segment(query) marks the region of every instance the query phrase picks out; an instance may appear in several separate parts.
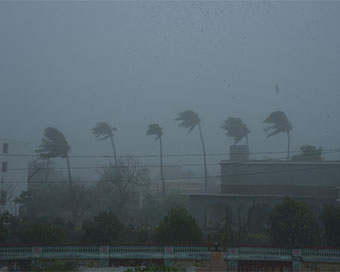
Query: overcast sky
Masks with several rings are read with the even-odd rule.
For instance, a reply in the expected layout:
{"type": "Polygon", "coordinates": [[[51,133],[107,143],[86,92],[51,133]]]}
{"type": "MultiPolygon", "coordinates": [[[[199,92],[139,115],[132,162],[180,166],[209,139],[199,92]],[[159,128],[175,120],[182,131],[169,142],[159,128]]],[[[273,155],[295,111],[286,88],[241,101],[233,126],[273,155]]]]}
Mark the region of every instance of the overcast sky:
{"type": "MultiPolygon", "coordinates": [[[[310,144],[332,149],[340,147],[340,34],[340,1],[198,1],[85,1],[0,1],[0,135],[31,142],[33,148],[39,144],[44,128],[48,126],[56,127],[64,133],[72,147],[72,155],[111,153],[109,142],[96,142],[90,130],[98,121],[104,121],[118,128],[116,139],[119,154],[158,154],[158,146],[152,137],[144,136],[149,123],[159,123],[164,129],[164,153],[178,154],[197,153],[202,152],[197,130],[189,134],[174,122],[177,113],[189,109],[197,111],[200,115],[208,153],[226,153],[233,141],[227,138],[219,127],[224,119],[230,116],[241,117],[250,129],[249,141],[251,152],[282,151],[286,149],[286,135],[282,134],[266,139],[262,122],[272,111],[283,110],[293,125],[292,136],[292,150],[297,150],[301,145],[310,144]],[[275,90],[275,84],[279,85],[279,94],[275,90]]],[[[333,158],[340,159],[339,152],[333,158]]]]}

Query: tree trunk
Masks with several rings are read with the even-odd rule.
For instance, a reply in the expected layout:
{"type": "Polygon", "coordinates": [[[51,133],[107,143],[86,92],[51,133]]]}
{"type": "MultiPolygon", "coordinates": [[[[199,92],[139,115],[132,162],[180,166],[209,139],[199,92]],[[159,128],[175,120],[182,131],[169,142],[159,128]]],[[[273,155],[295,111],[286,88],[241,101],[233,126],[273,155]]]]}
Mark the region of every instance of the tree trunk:
{"type": "Polygon", "coordinates": [[[117,171],[119,171],[118,166],[118,161],[117,157],[116,150],[113,139],[112,135],[111,138],[110,136],[113,152],[114,156],[115,164],[117,171]]]}
{"type": "Polygon", "coordinates": [[[160,144],[160,171],[162,183],[162,192],[164,196],[166,193],[165,183],[164,179],[163,166],[163,152],[162,143],[162,139],[160,136],[159,140],[160,144]]]}
{"type": "Polygon", "coordinates": [[[201,142],[202,144],[203,154],[204,164],[205,180],[205,188],[209,187],[208,186],[208,181],[207,170],[206,155],[205,146],[202,133],[201,126],[199,122],[198,124],[199,130],[201,142]]]}
{"type": "Polygon", "coordinates": [[[45,180],[46,184],[48,182],[49,170],[50,161],[50,157],[48,157],[47,160],[46,167],[45,180]]]}
{"type": "Polygon", "coordinates": [[[73,185],[71,173],[70,164],[68,155],[66,155],[67,166],[68,170],[69,184],[71,194],[72,193],[73,185]]]}
{"type": "Polygon", "coordinates": [[[288,138],[288,147],[287,156],[287,160],[291,159],[290,158],[290,134],[288,130],[287,134],[288,138]]]}

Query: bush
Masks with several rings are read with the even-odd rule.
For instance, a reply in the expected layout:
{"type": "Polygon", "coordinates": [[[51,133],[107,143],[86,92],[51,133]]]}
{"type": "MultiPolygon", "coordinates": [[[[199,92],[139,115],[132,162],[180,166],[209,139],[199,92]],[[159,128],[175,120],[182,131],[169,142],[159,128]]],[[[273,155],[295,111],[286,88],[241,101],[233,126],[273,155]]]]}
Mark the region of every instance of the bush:
{"type": "Polygon", "coordinates": [[[269,216],[269,234],[273,242],[281,246],[311,246],[319,244],[321,239],[321,234],[318,222],[311,209],[304,204],[288,198],[281,203],[275,206],[272,210],[269,216]]]}
{"type": "Polygon", "coordinates": [[[102,212],[95,216],[93,222],[84,222],[82,229],[83,229],[82,242],[98,243],[111,243],[119,240],[125,229],[123,225],[113,213],[109,212],[102,212]]]}
{"type": "Polygon", "coordinates": [[[179,208],[170,210],[164,218],[156,229],[156,236],[158,242],[169,243],[195,243],[202,242],[202,233],[197,223],[193,217],[189,213],[186,209],[179,208]]]}

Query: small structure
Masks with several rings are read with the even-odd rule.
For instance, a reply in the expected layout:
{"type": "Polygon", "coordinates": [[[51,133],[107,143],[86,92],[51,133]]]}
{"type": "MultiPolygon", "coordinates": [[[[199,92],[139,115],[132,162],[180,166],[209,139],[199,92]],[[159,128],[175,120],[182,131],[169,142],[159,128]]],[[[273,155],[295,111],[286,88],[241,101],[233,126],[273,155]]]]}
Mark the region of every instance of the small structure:
{"type": "Polygon", "coordinates": [[[14,201],[15,198],[20,195],[21,191],[27,190],[27,179],[28,165],[29,157],[26,155],[29,155],[30,147],[29,143],[21,141],[5,138],[0,137],[0,213],[6,210],[12,214],[18,214],[18,208],[14,201]]]}

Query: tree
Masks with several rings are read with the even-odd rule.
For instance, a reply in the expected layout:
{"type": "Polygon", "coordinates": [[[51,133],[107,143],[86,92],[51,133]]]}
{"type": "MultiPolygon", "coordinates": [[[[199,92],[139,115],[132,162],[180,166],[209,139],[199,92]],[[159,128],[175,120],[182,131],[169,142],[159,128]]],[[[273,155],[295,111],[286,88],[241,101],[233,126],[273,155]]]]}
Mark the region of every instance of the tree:
{"type": "Polygon", "coordinates": [[[287,160],[289,160],[290,156],[290,132],[292,129],[292,125],[291,123],[286,116],[284,112],[280,111],[274,111],[262,122],[270,125],[263,130],[268,133],[266,138],[273,136],[282,132],[287,134],[288,140],[287,156],[287,160]]]}
{"type": "Polygon", "coordinates": [[[231,117],[228,118],[228,119],[224,121],[221,127],[223,129],[226,131],[225,134],[230,137],[234,138],[234,145],[235,145],[244,138],[246,139],[246,143],[248,147],[248,135],[250,131],[247,127],[247,125],[243,122],[241,118],[231,117]]]}
{"type": "Polygon", "coordinates": [[[65,158],[67,163],[68,174],[70,191],[72,192],[73,185],[70,167],[69,157],[68,154],[70,150],[70,147],[65,137],[62,132],[55,128],[49,127],[45,129],[43,139],[42,137],[41,143],[36,152],[40,154],[41,157],[48,158],[54,158],[58,157],[65,158]]]}
{"type": "Polygon", "coordinates": [[[0,214],[0,243],[4,243],[6,241],[8,234],[8,230],[6,226],[6,223],[8,223],[10,216],[10,215],[6,210],[5,212],[0,214]]]}
{"type": "Polygon", "coordinates": [[[103,167],[97,171],[101,175],[101,179],[98,186],[102,188],[107,196],[112,199],[112,196],[114,196],[113,200],[115,201],[119,209],[120,210],[116,212],[125,213],[125,209],[129,199],[129,195],[132,191],[134,189],[138,188],[138,192],[142,187],[147,186],[149,179],[149,172],[147,168],[141,167],[135,159],[131,157],[127,157],[126,161],[120,160],[118,163],[118,168],[113,167],[111,163],[107,167],[103,167]]]}
{"type": "Polygon", "coordinates": [[[205,181],[205,188],[207,188],[208,179],[207,170],[206,156],[205,145],[203,138],[201,126],[201,121],[198,114],[191,110],[186,110],[186,111],[176,114],[179,116],[174,120],[179,122],[178,126],[188,129],[189,133],[197,126],[198,126],[199,130],[200,138],[202,146],[203,154],[204,165],[205,181]]]}
{"type": "Polygon", "coordinates": [[[16,234],[20,242],[25,243],[50,243],[63,242],[65,237],[65,232],[63,228],[55,225],[43,219],[37,220],[39,221],[34,221],[30,218],[26,218],[20,222],[18,227],[16,231],[16,234]]]}
{"type": "Polygon", "coordinates": [[[324,236],[327,244],[329,245],[336,246],[340,246],[340,207],[338,207],[331,205],[326,205],[325,207],[324,205],[320,218],[324,228],[324,236]]]}
{"type": "Polygon", "coordinates": [[[302,152],[302,154],[298,154],[294,156],[291,157],[291,160],[296,161],[321,161],[323,160],[322,155],[322,148],[316,148],[315,146],[309,145],[304,145],[300,147],[300,149],[302,152]]]}
{"type": "Polygon", "coordinates": [[[113,137],[115,132],[117,131],[117,128],[109,126],[107,123],[103,122],[98,122],[95,127],[91,130],[92,132],[96,137],[98,141],[103,140],[110,138],[111,144],[112,146],[115,163],[115,166],[118,167],[118,162],[116,150],[113,137]]]}
{"type": "Polygon", "coordinates": [[[197,223],[193,217],[189,213],[186,209],[180,208],[176,208],[170,210],[166,216],[161,221],[156,229],[156,234],[158,242],[167,243],[197,243],[202,241],[202,233],[197,223]]]}
{"type": "Polygon", "coordinates": [[[114,214],[110,212],[102,212],[95,216],[93,222],[84,222],[82,229],[83,229],[83,234],[82,238],[83,242],[98,243],[109,243],[116,242],[120,238],[124,231],[124,227],[122,224],[114,214]]]}
{"type": "Polygon", "coordinates": [[[312,246],[320,243],[320,228],[318,222],[311,209],[304,204],[288,198],[286,198],[283,202],[274,206],[269,216],[269,234],[273,242],[281,246],[312,246]]]}
{"type": "Polygon", "coordinates": [[[160,169],[162,184],[162,193],[164,194],[166,193],[166,189],[165,185],[163,169],[163,154],[162,139],[163,131],[161,127],[157,124],[150,124],[147,131],[146,135],[154,135],[156,136],[155,140],[159,140],[160,146],[160,169]]]}

